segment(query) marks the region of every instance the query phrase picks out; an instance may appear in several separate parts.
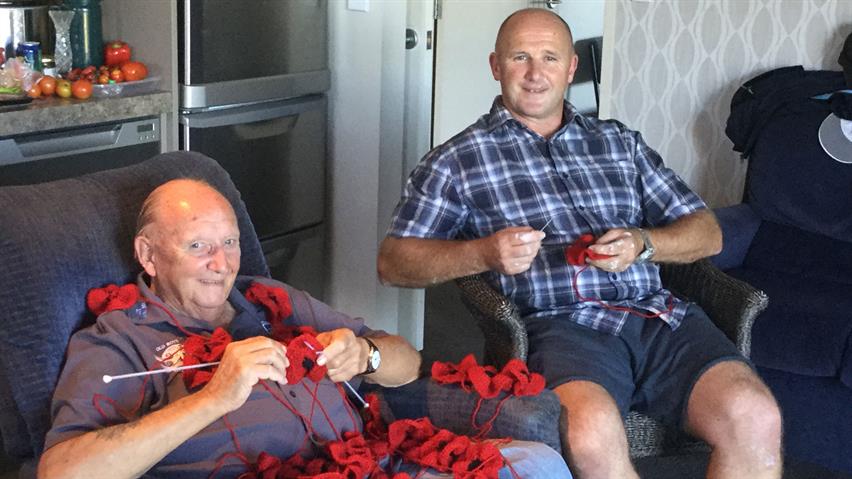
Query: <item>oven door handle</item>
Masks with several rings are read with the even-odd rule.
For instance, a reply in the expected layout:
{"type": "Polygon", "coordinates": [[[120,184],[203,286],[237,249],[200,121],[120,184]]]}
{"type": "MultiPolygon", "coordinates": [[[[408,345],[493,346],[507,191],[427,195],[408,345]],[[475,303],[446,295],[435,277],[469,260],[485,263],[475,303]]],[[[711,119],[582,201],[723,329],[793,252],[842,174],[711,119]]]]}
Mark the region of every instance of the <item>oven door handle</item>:
{"type": "Polygon", "coordinates": [[[313,95],[304,99],[279,101],[266,103],[260,103],[243,106],[198,112],[186,112],[180,116],[180,124],[190,128],[211,128],[249,124],[290,117],[297,117],[303,113],[325,107],[326,101],[324,95],[313,95]]]}
{"type": "Polygon", "coordinates": [[[98,151],[144,143],[158,141],[160,137],[158,120],[151,119],[81,128],[62,131],[44,133],[0,140],[0,165],[9,165],[24,162],[98,151]]]}

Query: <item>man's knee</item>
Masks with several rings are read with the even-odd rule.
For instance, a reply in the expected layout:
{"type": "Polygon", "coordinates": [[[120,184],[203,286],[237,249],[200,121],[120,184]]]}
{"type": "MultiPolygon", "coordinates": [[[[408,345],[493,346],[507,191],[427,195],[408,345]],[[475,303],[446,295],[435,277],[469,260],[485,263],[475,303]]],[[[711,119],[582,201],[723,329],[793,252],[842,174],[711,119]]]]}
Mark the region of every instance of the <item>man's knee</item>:
{"type": "Polygon", "coordinates": [[[624,436],[623,422],[615,402],[603,388],[593,383],[577,381],[561,386],[555,390],[565,410],[563,416],[567,430],[568,447],[573,455],[601,455],[602,451],[612,451],[613,443],[624,436]]]}
{"type": "Polygon", "coordinates": [[[732,373],[728,373],[724,385],[715,385],[708,396],[703,398],[702,404],[712,411],[694,411],[698,422],[695,426],[706,433],[706,440],[712,444],[720,446],[741,444],[762,445],[772,448],[779,447],[782,427],[781,413],[775,400],[768,388],[752,370],[743,365],[733,366],[732,373]]]}

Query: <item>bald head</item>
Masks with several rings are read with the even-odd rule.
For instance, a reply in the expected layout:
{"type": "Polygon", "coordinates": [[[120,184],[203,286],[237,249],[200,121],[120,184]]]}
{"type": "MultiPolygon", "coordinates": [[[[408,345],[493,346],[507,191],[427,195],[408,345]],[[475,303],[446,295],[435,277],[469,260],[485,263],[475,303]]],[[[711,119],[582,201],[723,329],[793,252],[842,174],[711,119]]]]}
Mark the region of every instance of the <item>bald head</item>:
{"type": "Polygon", "coordinates": [[[573,50],[573,38],[569,25],[557,14],[548,10],[537,8],[528,8],[526,9],[518,10],[507,17],[500,26],[495,43],[495,51],[499,54],[506,49],[508,40],[510,39],[519,25],[531,22],[538,22],[545,28],[551,27],[557,32],[565,35],[572,52],[573,50]]]}
{"type": "Polygon", "coordinates": [[[184,220],[202,205],[207,205],[225,209],[234,215],[232,207],[225,197],[208,183],[202,180],[185,178],[172,180],[161,185],[151,192],[144,202],[137,218],[136,236],[141,235],[146,229],[149,234],[153,234],[157,226],[165,223],[184,220]]]}

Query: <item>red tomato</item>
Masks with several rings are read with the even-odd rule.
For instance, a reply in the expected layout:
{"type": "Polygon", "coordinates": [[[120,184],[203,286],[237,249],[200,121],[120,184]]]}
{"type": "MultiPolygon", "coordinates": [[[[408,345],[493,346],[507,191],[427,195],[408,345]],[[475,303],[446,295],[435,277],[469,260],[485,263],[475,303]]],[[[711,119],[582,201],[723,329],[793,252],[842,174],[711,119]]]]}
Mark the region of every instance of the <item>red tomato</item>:
{"type": "Polygon", "coordinates": [[[121,71],[124,75],[124,81],[134,81],[141,80],[147,77],[148,73],[147,67],[141,62],[129,61],[131,62],[124,63],[121,67],[121,71]]]}
{"type": "Polygon", "coordinates": [[[52,96],[54,93],[56,88],[57,82],[55,78],[49,75],[46,75],[39,80],[38,84],[41,88],[42,94],[45,96],[52,96]]]}
{"type": "Polygon", "coordinates": [[[86,99],[90,97],[92,93],[92,83],[85,79],[80,79],[72,83],[71,87],[71,91],[74,97],[80,99],[86,99]]]}
{"type": "Polygon", "coordinates": [[[33,83],[32,85],[27,92],[27,95],[32,98],[37,98],[41,97],[42,93],[41,87],[40,87],[38,83],[33,83]]]}

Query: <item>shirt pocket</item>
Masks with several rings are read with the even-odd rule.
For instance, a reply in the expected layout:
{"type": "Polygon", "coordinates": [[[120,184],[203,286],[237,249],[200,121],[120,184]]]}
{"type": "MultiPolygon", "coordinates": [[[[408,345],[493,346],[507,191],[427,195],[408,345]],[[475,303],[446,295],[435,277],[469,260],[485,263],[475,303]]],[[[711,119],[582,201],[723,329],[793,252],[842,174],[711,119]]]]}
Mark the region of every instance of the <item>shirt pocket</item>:
{"type": "Polygon", "coordinates": [[[577,157],[565,174],[569,194],[574,198],[575,206],[587,215],[594,216],[590,220],[608,228],[638,225],[641,219],[641,203],[639,195],[641,189],[637,167],[629,160],[615,160],[598,157],[577,157]]]}

